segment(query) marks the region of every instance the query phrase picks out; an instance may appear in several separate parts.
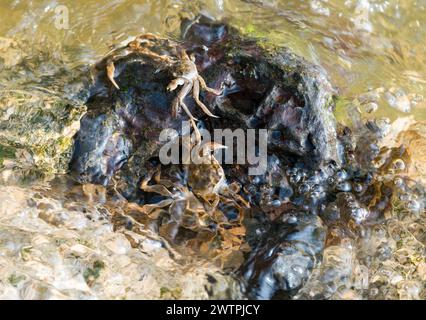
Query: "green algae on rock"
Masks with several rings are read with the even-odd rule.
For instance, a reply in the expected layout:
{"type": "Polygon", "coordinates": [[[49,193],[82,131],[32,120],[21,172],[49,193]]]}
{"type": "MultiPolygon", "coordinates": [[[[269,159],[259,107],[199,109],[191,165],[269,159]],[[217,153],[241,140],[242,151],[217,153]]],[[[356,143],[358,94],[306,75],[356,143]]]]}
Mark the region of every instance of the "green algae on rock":
{"type": "Polygon", "coordinates": [[[0,38],[0,49],[0,75],[4,80],[0,85],[0,147],[4,150],[8,150],[8,154],[0,154],[3,165],[9,170],[20,171],[23,176],[39,175],[43,176],[66,172],[73,148],[73,137],[80,127],[80,119],[86,109],[83,102],[85,78],[77,76],[81,74],[79,70],[65,72],[67,64],[66,58],[59,55],[51,43],[43,43],[38,46],[28,45],[27,40],[19,42],[12,39],[0,38]],[[56,59],[56,64],[49,63],[43,60],[44,55],[56,59]],[[8,56],[14,55],[13,62],[8,56]]]}
{"type": "Polygon", "coordinates": [[[30,173],[51,174],[66,173],[73,148],[73,137],[80,127],[80,119],[85,111],[84,105],[78,106],[71,102],[64,99],[37,91],[30,92],[0,91],[0,143],[4,148],[8,148],[10,154],[5,156],[10,159],[11,148],[15,149],[14,161],[14,167],[30,173]]]}

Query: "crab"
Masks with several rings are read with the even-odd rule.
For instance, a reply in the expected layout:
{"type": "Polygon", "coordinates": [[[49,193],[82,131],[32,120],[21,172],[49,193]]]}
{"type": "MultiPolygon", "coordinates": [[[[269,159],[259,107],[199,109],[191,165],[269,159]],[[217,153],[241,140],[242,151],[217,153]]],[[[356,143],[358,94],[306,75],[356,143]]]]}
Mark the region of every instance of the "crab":
{"type": "Polygon", "coordinates": [[[146,204],[140,207],[137,205],[130,206],[152,219],[158,219],[162,213],[167,213],[169,219],[161,228],[167,228],[166,235],[172,239],[176,236],[180,226],[196,231],[200,227],[206,227],[211,219],[210,215],[207,211],[205,206],[186,185],[180,182],[175,182],[161,177],[161,173],[158,169],[153,172],[149,173],[142,182],[140,188],[145,192],[155,193],[165,198],[155,204],[146,204]],[[157,184],[151,185],[152,181],[157,184]]]}
{"type": "Polygon", "coordinates": [[[199,164],[192,163],[185,165],[163,167],[159,165],[149,168],[146,176],[141,183],[140,187],[144,192],[157,194],[163,197],[158,203],[140,205],[133,203],[127,205],[132,209],[136,210],[153,221],[158,220],[160,235],[171,241],[176,240],[181,227],[195,232],[196,236],[187,241],[186,245],[204,256],[216,259],[227,260],[234,251],[247,250],[248,246],[242,243],[246,232],[242,223],[246,210],[251,206],[238,194],[240,190],[233,184],[228,185],[224,171],[219,162],[214,155],[214,151],[226,147],[215,142],[200,142],[191,138],[191,153],[197,153],[204,160],[199,164]],[[228,210],[237,211],[238,216],[230,221],[227,215],[228,210]]]}
{"type": "Polygon", "coordinates": [[[196,103],[208,116],[217,118],[200,99],[200,88],[214,95],[220,95],[223,91],[208,87],[204,79],[199,75],[195,61],[194,55],[190,55],[177,43],[171,40],[154,34],[148,33],[139,36],[125,46],[111,51],[102,61],[101,66],[105,66],[107,76],[112,85],[118,90],[121,89],[114,78],[116,72],[115,63],[131,54],[136,54],[136,57],[140,56],[148,58],[158,63],[163,67],[170,68],[173,72],[174,79],[167,85],[167,91],[173,91],[182,86],[172,104],[172,115],[176,118],[182,108],[188,116],[196,137],[197,141],[201,141],[201,135],[196,124],[197,119],[192,114],[184,101],[185,97],[192,91],[192,95],[196,103]]]}
{"type": "Polygon", "coordinates": [[[188,175],[188,184],[193,192],[197,197],[210,204],[211,209],[217,207],[219,200],[219,195],[224,189],[227,186],[225,173],[219,162],[214,155],[215,150],[226,149],[226,146],[220,144],[215,142],[208,142],[201,144],[196,139],[196,143],[192,150],[200,156],[202,160],[202,164],[194,164],[192,161],[186,168],[188,175]]]}
{"type": "Polygon", "coordinates": [[[110,81],[116,89],[120,89],[114,78],[115,76],[115,66],[114,62],[123,58],[127,56],[132,53],[136,53],[145,57],[150,58],[158,62],[163,63],[167,66],[171,66],[177,61],[171,57],[167,55],[163,55],[159,54],[152,49],[156,46],[161,45],[171,48],[175,47],[175,43],[170,40],[151,33],[147,33],[139,36],[125,46],[112,51],[104,60],[106,61],[106,66],[107,76],[110,81]]]}
{"type": "Polygon", "coordinates": [[[215,142],[210,142],[202,144],[197,139],[192,146],[192,152],[196,152],[203,160],[203,164],[197,164],[191,163],[183,167],[184,172],[187,177],[187,182],[184,184],[180,182],[173,182],[167,179],[162,179],[159,169],[153,171],[141,182],[141,189],[146,192],[156,193],[167,198],[156,204],[144,206],[148,213],[158,208],[163,208],[173,204],[174,202],[186,200],[187,204],[191,203],[192,208],[197,207],[204,212],[211,212],[215,210],[218,205],[221,191],[227,186],[226,179],[224,171],[219,162],[214,156],[214,151],[220,149],[227,148],[215,142]],[[157,183],[150,186],[150,181],[154,181],[157,183]]]}
{"type": "Polygon", "coordinates": [[[195,133],[197,141],[201,141],[201,135],[195,123],[197,120],[191,113],[184,101],[185,98],[192,90],[194,99],[196,103],[204,112],[206,114],[211,117],[217,118],[199,98],[200,92],[200,87],[204,90],[217,96],[222,94],[222,90],[218,90],[208,87],[204,79],[199,75],[195,61],[194,55],[189,56],[185,50],[181,49],[179,52],[180,60],[174,73],[173,74],[176,78],[170,82],[167,88],[168,91],[174,91],[178,86],[182,86],[182,88],[173,102],[172,111],[173,116],[176,117],[181,108],[185,111],[189,118],[195,133]]]}

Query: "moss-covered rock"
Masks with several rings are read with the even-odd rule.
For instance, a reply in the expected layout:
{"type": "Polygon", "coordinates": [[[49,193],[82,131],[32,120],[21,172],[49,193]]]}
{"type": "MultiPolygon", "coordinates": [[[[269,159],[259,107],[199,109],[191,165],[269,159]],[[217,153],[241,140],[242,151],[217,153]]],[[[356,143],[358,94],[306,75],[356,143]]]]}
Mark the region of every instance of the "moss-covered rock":
{"type": "Polygon", "coordinates": [[[0,151],[0,161],[4,164],[5,158],[9,169],[20,171],[26,176],[34,174],[48,176],[58,173],[63,173],[67,171],[73,148],[73,136],[79,130],[81,117],[86,111],[84,101],[86,78],[78,69],[66,71],[67,65],[66,57],[60,56],[59,52],[52,43],[42,43],[38,45],[28,44],[26,40],[16,41],[12,39],[0,38],[0,45],[0,75],[3,79],[0,85],[0,151]]]}

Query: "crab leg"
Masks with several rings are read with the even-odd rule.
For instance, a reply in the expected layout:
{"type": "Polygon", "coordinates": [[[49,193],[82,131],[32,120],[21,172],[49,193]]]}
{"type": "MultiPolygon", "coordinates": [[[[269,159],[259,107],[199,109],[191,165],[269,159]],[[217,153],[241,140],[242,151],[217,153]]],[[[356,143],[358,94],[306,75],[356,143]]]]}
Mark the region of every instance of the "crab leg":
{"type": "Polygon", "coordinates": [[[146,214],[151,215],[155,210],[160,208],[164,208],[172,204],[173,203],[173,199],[166,199],[154,204],[147,204],[143,205],[142,209],[144,210],[146,214]]]}
{"type": "Polygon", "coordinates": [[[181,99],[180,102],[180,104],[185,112],[186,112],[188,116],[195,133],[196,137],[196,141],[201,141],[201,134],[195,122],[196,118],[194,118],[186,105],[183,101],[183,99],[181,99]]]}
{"type": "Polygon", "coordinates": [[[165,196],[172,197],[173,195],[165,186],[160,184],[152,185],[148,185],[148,184],[152,177],[152,175],[151,173],[148,177],[143,180],[140,186],[140,187],[143,191],[148,192],[157,193],[163,196],[165,196]]]}
{"type": "Polygon", "coordinates": [[[208,87],[204,79],[199,75],[197,77],[203,90],[204,90],[215,95],[220,95],[222,94],[222,90],[218,90],[208,87]]]}
{"type": "Polygon", "coordinates": [[[163,40],[168,40],[167,38],[151,33],[146,33],[144,34],[143,34],[137,37],[137,39],[141,39],[154,40],[158,39],[163,40]]]}
{"type": "MultiPolygon", "coordinates": [[[[179,105],[185,111],[188,116],[195,133],[197,141],[201,141],[201,135],[196,125],[195,121],[199,121],[192,114],[188,108],[184,101],[184,99],[188,94],[191,90],[193,85],[190,81],[185,80],[183,86],[181,90],[175,99],[175,100],[172,107],[173,109],[173,114],[176,115],[179,110],[179,105]]],[[[180,82],[172,82],[168,89],[172,92],[180,82]]]]}
{"type": "MultiPolygon", "coordinates": [[[[184,98],[185,96],[189,91],[185,92],[184,96],[183,94],[182,96],[182,92],[185,88],[182,89],[182,90],[174,100],[172,106],[172,116],[176,118],[180,111],[180,100],[184,98]]],[[[167,87],[168,92],[169,91],[174,91],[178,86],[182,85],[186,85],[188,83],[182,78],[177,78],[170,82],[170,83],[167,87]]]]}
{"type": "Polygon", "coordinates": [[[139,43],[137,38],[135,40],[129,43],[128,46],[133,51],[146,56],[147,57],[152,59],[155,60],[166,63],[171,65],[175,61],[166,55],[161,55],[153,51],[152,51],[145,46],[147,46],[151,47],[152,45],[149,40],[142,39],[145,43],[147,45],[142,47],[140,41],[139,43]]]}
{"type": "Polygon", "coordinates": [[[181,107],[180,105],[180,101],[177,99],[176,98],[173,102],[172,107],[172,115],[175,119],[180,112],[181,107]]]}
{"type": "Polygon", "coordinates": [[[161,55],[149,50],[145,48],[140,48],[142,49],[138,49],[138,53],[142,54],[148,57],[148,58],[152,58],[154,60],[159,60],[160,62],[164,62],[171,65],[174,63],[173,59],[165,55],[161,55]]]}
{"type": "Polygon", "coordinates": [[[116,82],[115,83],[114,77],[115,69],[114,62],[112,60],[108,60],[107,63],[107,67],[106,65],[107,71],[107,76],[108,78],[114,86],[118,89],[120,89],[116,82]]]}
{"type": "Polygon", "coordinates": [[[173,80],[169,85],[167,89],[170,91],[174,91],[179,85],[183,85],[182,88],[178,94],[173,102],[172,111],[174,117],[176,117],[179,112],[180,107],[182,107],[190,118],[197,120],[191,113],[184,102],[184,99],[192,89],[192,85],[189,81],[182,79],[184,78],[179,78],[174,80],[173,80]]]}
{"type": "Polygon", "coordinates": [[[216,118],[220,118],[219,117],[212,114],[210,110],[206,107],[204,103],[200,101],[199,97],[200,91],[200,85],[198,80],[195,80],[193,84],[193,97],[197,104],[208,116],[216,118]]]}

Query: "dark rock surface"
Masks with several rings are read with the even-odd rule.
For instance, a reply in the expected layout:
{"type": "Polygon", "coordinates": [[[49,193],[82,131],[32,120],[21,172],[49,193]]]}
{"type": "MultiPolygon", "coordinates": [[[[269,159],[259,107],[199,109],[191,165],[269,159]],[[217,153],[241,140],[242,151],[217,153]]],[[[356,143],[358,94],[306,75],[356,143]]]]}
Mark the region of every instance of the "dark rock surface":
{"type": "MultiPolygon", "coordinates": [[[[252,217],[247,220],[247,239],[252,249],[239,273],[246,284],[248,297],[264,299],[291,296],[303,285],[312,270],[320,260],[325,241],[325,227],[318,216],[319,210],[327,201],[329,187],[324,187],[330,177],[335,177],[343,160],[333,112],[334,92],[322,69],[313,65],[284,48],[266,48],[254,40],[242,38],[231,26],[201,18],[198,23],[183,24],[183,45],[188,53],[194,53],[199,73],[211,88],[224,88],[223,95],[217,96],[202,92],[200,98],[220,119],[214,119],[202,114],[189,95],[185,101],[193,114],[200,119],[199,125],[211,130],[217,128],[268,129],[268,171],[260,176],[247,176],[247,166],[224,165],[228,182],[238,182],[242,187],[242,195],[252,206],[252,217]]],[[[161,145],[158,138],[164,128],[176,129],[181,134],[181,123],[188,118],[183,112],[176,118],[172,117],[171,106],[176,93],[165,91],[173,76],[172,71],[162,67],[148,58],[128,56],[116,63],[116,80],[121,90],[115,90],[106,77],[105,70],[99,69],[87,104],[88,112],[81,121],[81,128],[75,139],[75,149],[70,168],[79,181],[108,185],[113,177],[120,192],[130,201],[144,204],[145,198],[139,188],[141,178],[146,171],[147,160],[155,158],[161,145]]]]}
{"type": "MultiPolygon", "coordinates": [[[[184,45],[188,52],[194,53],[199,72],[211,87],[217,88],[224,84],[224,93],[218,97],[204,93],[202,99],[221,119],[204,118],[208,128],[269,128],[268,150],[286,159],[302,159],[307,166],[314,168],[331,160],[341,163],[333,113],[333,91],[323,71],[285,49],[277,49],[270,52],[258,45],[255,41],[243,39],[232,28],[222,24],[210,22],[193,24],[185,33],[184,45]]],[[[130,149],[135,150],[143,146],[141,150],[148,157],[154,156],[159,146],[158,137],[161,130],[165,128],[179,129],[181,121],[187,118],[182,114],[175,120],[171,114],[171,104],[175,94],[166,91],[167,84],[173,79],[170,69],[159,70],[158,65],[149,59],[137,59],[131,57],[120,62],[117,80],[122,89],[118,91],[112,88],[102,69],[96,80],[88,105],[90,112],[82,121],[81,132],[76,139],[77,146],[71,166],[73,172],[80,175],[80,181],[107,184],[113,174],[130,156],[130,149]],[[129,143],[118,143],[117,138],[110,140],[111,135],[119,135],[129,143]],[[120,160],[111,160],[111,153],[105,150],[111,150],[120,160]],[[85,131],[94,131],[89,135],[96,138],[87,140],[85,131]],[[97,118],[102,114],[103,120],[97,118]]],[[[185,100],[196,117],[202,115],[194,106],[193,99],[189,97],[185,100]]]]}
{"type": "Polygon", "coordinates": [[[269,129],[268,149],[284,157],[291,155],[304,158],[305,164],[314,167],[331,160],[341,163],[341,156],[339,155],[335,120],[333,114],[333,90],[322,69],[295,55],[285,48],[264,49],[253,40],[241,38],[232,28],[215,24],[201,24],[195,24],[188,30],[186,35],[190,43],[188,47],[195,53],[201,74],[214,86],[225,83],[225,93],[220,97],[206,96],[209,105],[214,106],[215,112],[222,117],[215,122],[215,126],[223,126],[223,119],[230,120],[234,127],[261,129],[269,129]],[[213,35],[205,36],[209,29],[213,35]],[[209,49],[205,50],[206,45],[209,49]]]}

